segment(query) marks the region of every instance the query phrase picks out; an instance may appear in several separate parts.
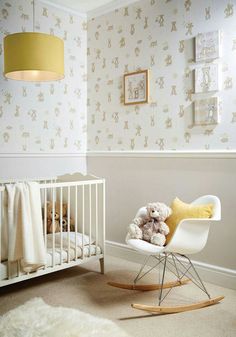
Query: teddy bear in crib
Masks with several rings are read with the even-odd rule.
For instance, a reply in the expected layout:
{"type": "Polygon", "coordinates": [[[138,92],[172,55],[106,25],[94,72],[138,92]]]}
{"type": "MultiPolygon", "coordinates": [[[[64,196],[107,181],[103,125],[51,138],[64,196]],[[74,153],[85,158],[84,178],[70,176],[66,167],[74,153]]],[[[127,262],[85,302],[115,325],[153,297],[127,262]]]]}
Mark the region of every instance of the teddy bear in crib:
{"type": "Polygon", "coordinates": [[[146,209],[147,211],[145,216],[134,218],[133,223],[128,226],[128,233],[130,238],[137,239],[142,239],[153,244],[160,246],[164,246],[166,240],[166,236],[169,232],[169,228],[165,221],[172,213],[171,209],[163,203],[158,202],[155,202],[147,204],[146,209]]]}
{"type": "MultiPolygon", "coordinates": [[[[68,222],[67,211],[68,207],[66,203],[62,203],[62,213],[60,210],[60,203],[56,201],[55,205],[54,216],[54,232],[60,232],[60,225],[61,219],[60,214],[62,214],[62,231],[64,232],[68,231],[68,222]]],[[[53,206],[52,202],[48,202],[47,205],[47,233],[52,233],[53,231],[53,206]]],[[[70,220],[70,231],[74,231],[75,229],[74,225],[74,221],[71,217],[70,220]]]]}

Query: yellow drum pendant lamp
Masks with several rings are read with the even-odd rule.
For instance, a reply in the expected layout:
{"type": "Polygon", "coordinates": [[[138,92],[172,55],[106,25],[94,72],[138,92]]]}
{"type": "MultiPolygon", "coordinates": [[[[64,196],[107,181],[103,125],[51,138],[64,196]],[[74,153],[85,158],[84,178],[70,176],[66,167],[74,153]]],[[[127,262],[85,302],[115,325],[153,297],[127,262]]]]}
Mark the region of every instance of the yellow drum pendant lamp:
{"type": "Polygon", "coordinates": [[[59,80],[64,78],[64,42],[59,38],[48,34],[32,32],[25,32],[21,33],[17,33],[8,35],[4,38],[4,75],[9,79],[25,81],[50,81],[59,80]]]}

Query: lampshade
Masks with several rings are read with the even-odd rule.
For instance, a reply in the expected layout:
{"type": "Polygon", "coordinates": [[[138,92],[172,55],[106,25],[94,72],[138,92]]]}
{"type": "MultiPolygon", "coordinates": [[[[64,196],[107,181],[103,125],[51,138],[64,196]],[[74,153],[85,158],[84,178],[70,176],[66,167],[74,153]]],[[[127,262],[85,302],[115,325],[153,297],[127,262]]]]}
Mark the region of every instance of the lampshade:
{"type": "Polygon", "coordinates": [[[60,38],[50,35],[42,33],[30,32],[25,32],[21,33],[17,33],[8,35],[4,38],[4,75],[10,79],[26,81],[52,81],[64,78],[64,42],[60,38]]]}

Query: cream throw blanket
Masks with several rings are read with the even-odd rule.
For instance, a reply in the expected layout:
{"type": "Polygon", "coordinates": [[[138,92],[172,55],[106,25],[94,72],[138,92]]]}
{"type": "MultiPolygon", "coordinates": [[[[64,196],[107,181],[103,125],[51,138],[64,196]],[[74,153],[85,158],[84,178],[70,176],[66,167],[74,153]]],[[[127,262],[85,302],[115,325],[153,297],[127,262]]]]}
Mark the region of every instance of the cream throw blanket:
{"type": "Polygon", "coordinates": [[[6,186],[8,196],[7,216],[8,224],[8,261],[12,262],[13,261],[20,260],[24,271],[29,272],[45,265],[46,259],[43,232],[41,202],[39,184],[35,182],[28,182],[24,183],[8,184],[6,186]]]}

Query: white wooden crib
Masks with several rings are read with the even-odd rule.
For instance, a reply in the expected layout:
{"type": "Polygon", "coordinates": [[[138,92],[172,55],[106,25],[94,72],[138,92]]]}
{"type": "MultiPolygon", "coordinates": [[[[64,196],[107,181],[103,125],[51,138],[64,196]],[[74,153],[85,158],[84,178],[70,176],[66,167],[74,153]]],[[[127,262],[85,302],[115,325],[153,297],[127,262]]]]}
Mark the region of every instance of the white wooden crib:
{"type": "Polygon", "coordinates": [[[27,273],[21,269],[20,261],[10,262],[7,260],[6,253],[3,255],[3,245],[6,238],[4,227],[6,224],[4,222],[6,209],[5,202],[7,194],[5,184],[13,183],[27,180],[10,180],[0,182],[0,287],[43,275],[82,264],[94,260],[100,260],[101,273],[104,273],[105,235],[105,180],[91,175],[84,176],[78,173],[71,175],[66,175],[55,178],[51,178],[29,179],[33,181],[38,181],[40,185],[41,205],[44,210],[43,214],[43,230],[46,260],[46,265],[38,270],[27,273]],[[63,203],[67,203],[67,231],[63,232],[62,221],[60,220],[60,231],[55,233],[54,226],[51,234],[47,234],[47,207],[49,200],[53,204],[52,215],[54,223],[55,202],[59,203],[60,207],[60,219],[63,203]],[[75,230],[70,232],[70,219],[73,218],[75,230]]]}

